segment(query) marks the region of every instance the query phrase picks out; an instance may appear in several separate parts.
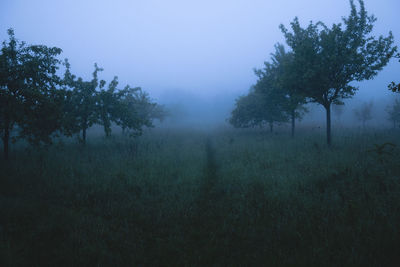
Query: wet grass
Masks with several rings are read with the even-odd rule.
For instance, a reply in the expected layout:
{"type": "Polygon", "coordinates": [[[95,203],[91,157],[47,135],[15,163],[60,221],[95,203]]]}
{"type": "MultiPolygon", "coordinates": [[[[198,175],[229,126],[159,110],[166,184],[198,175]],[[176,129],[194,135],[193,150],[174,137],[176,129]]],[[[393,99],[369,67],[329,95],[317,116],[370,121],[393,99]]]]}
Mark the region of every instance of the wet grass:
{"type": "Polygon", "coordinates": [[[398,266],[400,262],[400,172],[399,133],[380,130],[364,132],[344,131],[334,135],[334,147],[325,147],[323,134],[303,131],[293,140],[286,134],[270,134],[260,131],[217,130],[213,132],[161,130],[154,129],[135,141],[118,135],[108,141],[100,137],[92,138],[86,147],[66,141],[41,151],[21,147],[14,151],[9,162],[0,162],[0,266],[162,266],[398,266]],[[393,150],[379,153],[374,145],[387,142],[397,145],[393,150]]]}

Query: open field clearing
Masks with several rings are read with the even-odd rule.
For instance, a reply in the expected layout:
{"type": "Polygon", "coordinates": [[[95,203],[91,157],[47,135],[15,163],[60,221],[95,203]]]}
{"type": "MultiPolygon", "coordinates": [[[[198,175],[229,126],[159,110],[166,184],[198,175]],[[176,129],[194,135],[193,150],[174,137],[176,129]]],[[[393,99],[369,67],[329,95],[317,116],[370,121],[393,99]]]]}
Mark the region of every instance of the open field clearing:
{"type": "Polygon", "coordinates": [[[211,132],[153,129],[136,140],[119,135],[111,138],[92,137],[85,147],[68,141],[59,143],[46,150],[36,150],[19,146],[11,153],[9,162],[0,161],[0,266],[107,266],[111,265],[158,266],[203,266],[214,265],[237,266],[262,264],[270,266],[294,265],[301,266],[396,266],[399,262],[400,232],[400,160],[398,132],[371,130],[367,132],[342,131],[340,135],[334,135],[334,145],[328,148],[323,135],[300,132],[294,140],[286,134],[270,134],[262,131],[216,130],[211,132]],[[382,148],[376,146],[389,142],[382,148]]]}

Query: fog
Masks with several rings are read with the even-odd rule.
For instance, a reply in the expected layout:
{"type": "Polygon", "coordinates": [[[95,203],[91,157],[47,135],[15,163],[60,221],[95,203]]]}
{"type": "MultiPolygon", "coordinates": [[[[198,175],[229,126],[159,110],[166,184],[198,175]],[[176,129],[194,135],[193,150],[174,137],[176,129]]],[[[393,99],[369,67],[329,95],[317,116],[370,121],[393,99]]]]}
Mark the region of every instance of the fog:
{"type": "MultiPolygon", "coordinates": [[[[352,83],[350,77],[366,77],[394,54],[394,46],[400,46],[399,0],[363,0],[366,10],[377,17],[373,34],[375,43],[364,37],[372,23],[346,0],[107,0],[0,0],[0,40],[5,42],[0,54],[0,154],[0,266],[400,266],[400,194],[400,92],[391,92],[388,85],[400,83],[400,61],[393,58],[373,80],[352,83]],[[302,28],[322,20],[331,30],[332,23],[340,23],[343,16],[349,19],[349,31],[309,31],[310,35],[296,35],[289,50],[279,26],[283,24],[290,30],[290,24],[297,15],[302,28]],[[354,97],[344,100],[345,105],[336,106],[338,96],[351,95],[354,86],[359,88],[354,97]],[[64,63],[54,76],[58,62],[68,57],[71,69],[64,63]],[[59,50],[33,46],[60,47],[63,53],[58,57],[59,50]],[[309,110],[301,120],[296,118],[305,108],[309,110]],[[321,104],[307,103],[306,95],[321,104]],[[95,63],[105,70],[98,73],[95,63]],[[391,30],[395,39],[386,38],[391,30]]],[[[353,0],[359,11],[360,0],[353,0]]]]}
{"type": "MultiPolygon", "coordinates": [[[[174,123],[225,123],[234,105],[235,98],[248,92],[249,87],[257,81],[252,68],[261,68],[264,61],[268,60],[276,42],[284,43],[283,35],[278,27],[282,22],[287,27],[296,15],[302,24],[320,20],[329,25],[348,15],[350,8],[348,0],[315,0],[297,1],[293,0],[271,1],[229,1],[225,0],[217,1],[163,1],[159,0],[139,1],[116,0],[112,1],[59,1],[41,0],[33,1],[11,0],[2,0],[0,4],[0,40],[7,39],[6,30],[11,27],[15,29],[17,38],[28,43],[61,47],[63,51],[61,57],[70,59],[73,73],[88,79],[93,71],[93,65],[96,61],[104,70],[100,78],[110,81],[114,75],[118,75],[121,87],[126,85],[140,86],[158,102],[166,105],[172,116],[167,121],[174,123]]],[[[346,101],[346,108],[342,119],[343,123],[351,124],[354,117],[353,110],[357,105],[370,100],[374,100],[374,122],[378,125],[386,124],[384,108],[390,103],[393,96],[387,89],[387,84],[391,81],[400,81],[400,64],[393,59],[374,80],[366,81],[357,84],[360,89],[354,98],[346,101]]],[[[395,38],[395,43],[399,46],[400,26],[398,22],[399,0],[378,1],[374,0],[365,0],[366,10],[378,18],[374,30],[374,35],[387,35],[391,30],[395,38]]],[[[324,115],[320,106],[310,106],[311,113],[304,118],[304,122],[323,124],[324,115]]]]}

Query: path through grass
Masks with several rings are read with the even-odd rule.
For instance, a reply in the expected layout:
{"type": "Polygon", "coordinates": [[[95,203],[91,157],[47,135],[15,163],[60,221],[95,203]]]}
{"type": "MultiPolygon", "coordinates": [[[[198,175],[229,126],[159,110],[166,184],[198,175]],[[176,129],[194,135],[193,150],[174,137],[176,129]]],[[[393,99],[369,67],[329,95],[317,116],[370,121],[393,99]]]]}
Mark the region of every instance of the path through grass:
{"type": "Polygon", "coordinates": [[[323,136],[309,136],[300,132],[296,139],[254,131],[217,131],[211,134],[195,131],[160,131],[149,132],[136,141],[119,137],[109,140],[92,138],[85,149],[73,143],[59,144],[46,151],[27,150],[23,148],[13,152],[10,163],[0,162],[0,266],[210,266],[266,266],[398,266],[400,241],[400,164],[398,134],[389,132],[361,133],[348,132],[335,136],[335,145],[330,149],[325,149],[323,136]],[[390,155],[369,152],[375,145],[390,142],[397,145],[390,155]]]}

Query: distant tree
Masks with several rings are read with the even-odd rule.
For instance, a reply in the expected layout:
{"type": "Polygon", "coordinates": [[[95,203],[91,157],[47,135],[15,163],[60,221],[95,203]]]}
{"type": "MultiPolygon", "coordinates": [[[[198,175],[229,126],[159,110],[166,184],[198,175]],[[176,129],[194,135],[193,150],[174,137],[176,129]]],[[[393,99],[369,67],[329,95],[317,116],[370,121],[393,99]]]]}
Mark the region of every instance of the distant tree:
{"type": "Polygon", "coordinates": [[[400,101],[397,97],[397,99],[395,99],[393,104],[390,106],[388,106],[386,110],[389,116],[388,118],[393,124],[393,128],[396,128],[396,124],[397,126],[400,122],[400,101]]]}
{"type": "Polygon", "coordinates": [[[282,90],[277,86],[277,82],[275,74],[272,70],[272,65],[270,70],[265,69],[264,75],[258,77],[259,79],[254,87],[255,96],[258,98],[259,113],[260,113],[264,122],[268,123],[268,124],[272,133],[274,124],[287,122],[289,117],[288,114],[288,101],[286,92],[282,90]]]}
{"type": "Polygon", "coordinates": [[[261,99],[260,97],[256,95],[253,88],[249,93],[249,94],[241,96],[236,100],[235,107],[231,114],[229,121],[234,127],[239,128],[249,128],[259,126],[263,123],[264,119],[261,110],[263,109],[261,99]]]}
{"type": "Polygon", "coordinates": [[[162,120],[166,114],[163,107],[154,102],[152,102],[148,94],[139,87],[132,88],[128,84],[124,89],[119,92],[119,99],[118,116],[117,125],[121,126],[124,132],[130,132],[131,136],[136,136],[141,135],[144,127],[153,127],[153,120],[156,119],[162,120]]]}
{"type": "MultiPolygon", "coordinates": [[[[391,90],[391,91],[400,93],[400,83],[398,84],[396,84],[396,83],[392,81],[388,86],[389,90],[391,90]]],[[[396,56],[398,59],[399,57],[399,63],[400,61],[400,53],[399,52],[396,56]]]]}
{"type": "Polygon", "coordinates": [[[236,101],[235,108],[232,112],[229,122],[236,128],[261,127],[268,123],[271,133],[273,129],[274,124],[288,121],[287,117],[281,104],[285,96],[280,92],[269,88],[266,80],[258,82],[255,86],[252,87],[247,95],[239,97],[236,101]]]}
{"type": "Polygon", "coordinates": [[[344,104],[333,104],[332,107],[332,109],[335,115],[340,122],[341,118],[341,117],[344,111],[344,104]]]}
{"type": "Polygon", "coordinates": [[[76,76],[71,74],[69,61],[65,59],[66,70],[64,76],[64,82],[72,91],[69,98],[70,117],[68,119],[70,128],[66,130],[69,133],[77,133],[82,132],[82,141],[84,145],[86,142],[86,137],[87,129],[99,121],[97,101],[98,101],[98,93],[96,89],[99,85],[104,86],[105,82],[103,81],[99,82],[98,77],[98,72],[103,70],[94,63],[94,70],[91,81],[85,81],[80,77],[76,79],[76,76]]]}
{"type": "Polygon", "coordinates": [[[141,134],[143,127],[152,127],[154,119],[162,120],[166,114],[163,107],[154,102],[152,102],[148,94],[139,87],[133,88],[128,85],[122,90],[118,89],[118,79],[117,75],[108,85],[108,89],[105,88],[106,82],[98,79],[98,72],[104,70],[95,65],[95,69],[93,73],[93,77],[91,81],[84,81],[80,78],[76,79],[75,75],[72,75],[70,71],[70,65],[66,59],[65,63],[66,69],[64,76],[64,84],[71,90],[67,90],[67,103],[65,106],[65,127],[64,131],[67,135],[82,132],[82,140],[84,144],[86,142],[86,130],[94,124],[99,124],[103,126],[106,137],[110,136],[112,131],[111,127],[113,123],[116,125],[121,126],[124,132],[129,131],[132,135],[137,136],[141,134]]]}
{"type": "Polygon", "coordinates": [[[375,20],[374,16],[368,16],[363,1],[359,0],[360,7],[358,11],[354,3],[350,0],[351,10],[350,14],[347,18],[343,18],[343,23],[334,24],[329,28],[321,22],[315,24],[311,22],[307,28],[302,28],[297,17],[291,24],[292,33],[288,31],[283,25],[280,26],[287,43],[293,49],[296,70],[301,78],[299,82],[304,93],[311,101],[321,104],[326,109],[327,137],[327,144],[331,145],[331,104],[342,104],[342,99],[351,98],[358,88],[349,84],[353,81],[360,81],[373,78],[388,62],[397,49],[393,45],[393,37],[391,31],[387,37],[374,38],[371,34],[375,20]]]}
{"type": "Polygon", "coordinates": [[[363,103],[359,108],[355,109],[354,108],[354,113],[357,119],[362,122],[363,128],[365,128],[365,126],[366,122],[372,119],[372,114],[373,102],[371,101],[367,103],[363,103]]]}
{"type": "Polygon", "coordinates": [[[286,115],[291,121],[291,134],[294,138],[295,126],[295,122],[296,118],[302,119],[303,114],[308,111],[304,106],[307,102],[300,86],[301,84],[297,81],[302,77],[298,77],[298,73],[294,64],[294,56],[292,52],[286,52],[284,46],[278,43],[275,47],[275,53],[271,54],[271,59],[272,63],[264,62],[265,67],[261,70],[255,70],[256,75],[259,77],[259,82],[261,85],[264,78],[270,81],[266,83],[268,90],[276,90],[275,95],[281,98],[275,98],[276,102],[282,111],[286,113],[286,115]]]}
{"type": "Polygon", "coordinates": [[[10,133],[16,127],[18,132],[16,137],[20,138],[24,138],[31,143],[35,144],[46,143],[51,143],[51,137],[61,126],[61,121],[62,113],[60,108],[64,99],[64,92],[58,88],[61,82],[56,73],[60,62],[56,57],[63,51],[59,48],[53,47],[49,47],[42,45],[27,45],[26,43],[18,41],[15,37],[13,29],[8,29],[9,40],[3,42],[0,54],[0,131],[3,142],[4,158],[8,158],[9,151],[10,133]]]}

